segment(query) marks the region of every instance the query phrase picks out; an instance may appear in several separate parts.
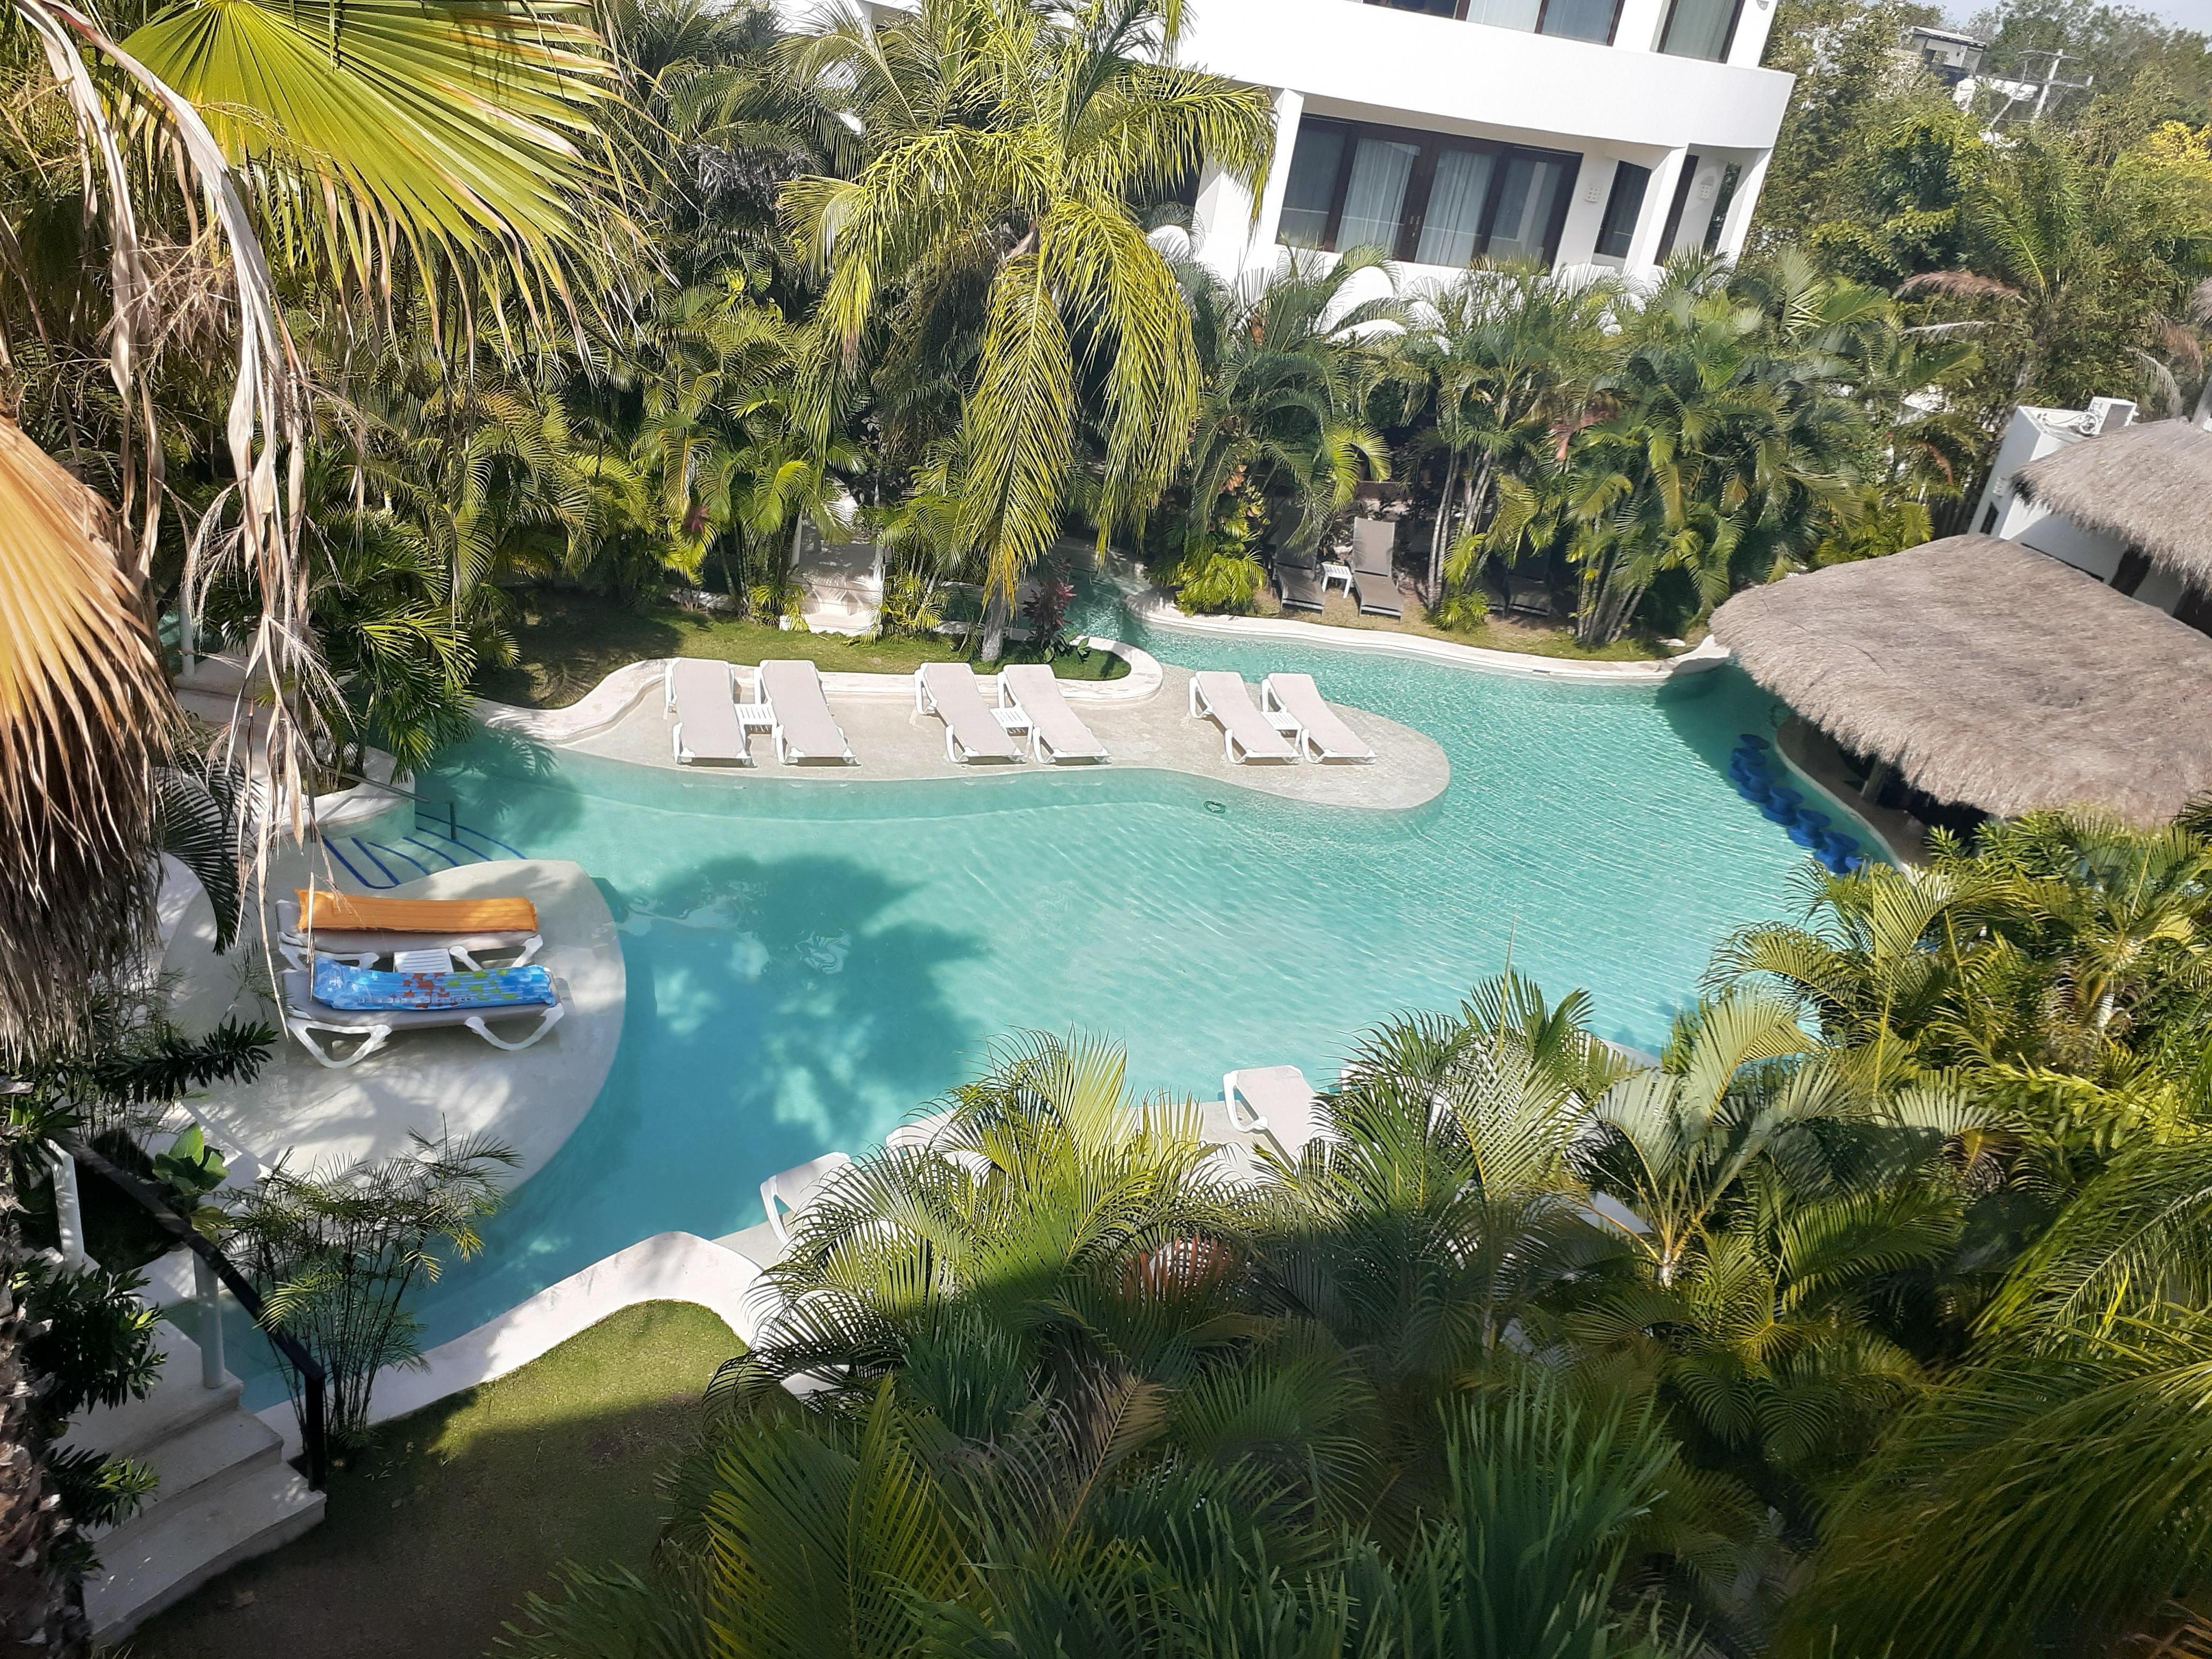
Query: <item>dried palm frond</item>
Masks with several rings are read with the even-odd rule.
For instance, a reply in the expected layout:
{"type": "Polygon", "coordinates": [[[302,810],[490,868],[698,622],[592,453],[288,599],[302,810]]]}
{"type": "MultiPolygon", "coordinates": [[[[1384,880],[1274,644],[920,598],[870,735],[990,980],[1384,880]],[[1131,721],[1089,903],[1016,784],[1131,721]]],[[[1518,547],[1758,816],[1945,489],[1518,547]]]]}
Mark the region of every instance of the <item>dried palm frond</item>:
{"type": "MultiPolygon", "coordinates": [[[[94,978],[124,965],[150,929],[155,763],[173,741],[175,707],[141,611],[146,555],[155,533],[161,445],[138,360],[145,343],[159,337],[159,298],[109,107],[86,67],[87,51],[111,61],[128,79],[212,226],[236,309],[237,357],[226,436],[237,483],[203,526],[228,521],[222,547],[260,592],[263,615],[248,647],[239,707],[231,743],[250,728],[270,797],[301,833],[313,701],[328,685],[310,625],[307,576],[298,549],[304,429],[300,365],[276,301],[272,276],[236,179],[198,111],[65,0],[9,0],[38,39],[82,138],[84,196],[106,232],[113,310],[109,359],[126,417],[124,514],[110,517],[94,495],[10,425],[0,435],[0,850],[11,875],[0,906],[0,1047],[20,1044],[66,1020],[94,978]]],[[[256,877],[265,872],[273,811],[253,848],[256,877]]]]}
{"type": "Polygon", "coordinates": [[[2000,280],[1968,270],[1943,270],[1921,273],[1901,283],[1896,292],[1903,298],[1929,292],[1948,297],[1970,299],[1988,298],[2016,299],[2022,297],[2019,289],[2000,280]]]}
{"type": "Polygon", "coordinates": [[[143,947],[150,929],[154,767],[173,734],[173,706],[157,653],[137,611],[137,592],[105,538],[106,506],[13,425],[0,420],[0,1053],[50,1035],[105,973],[143,947]]]}

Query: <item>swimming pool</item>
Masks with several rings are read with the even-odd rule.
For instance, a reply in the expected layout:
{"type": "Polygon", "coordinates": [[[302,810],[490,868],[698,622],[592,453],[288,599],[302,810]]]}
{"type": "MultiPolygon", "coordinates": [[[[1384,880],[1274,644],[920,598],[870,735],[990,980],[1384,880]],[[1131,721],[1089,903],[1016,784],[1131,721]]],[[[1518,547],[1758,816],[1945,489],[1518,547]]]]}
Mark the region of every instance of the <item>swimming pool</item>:
{"type": "MultiPolygon", "coordinates": [[[[856,1152],[975,1068],[994,1036],[1023,1027],[1098,1030],[1125,1043],[1138,1088],[1213,1097],[1226,1068],[1290,1061],[1326,1081],[1360,1030],[1395,1009],[1446,1006],[1510,958],[1554,996],[1588,987],[1602,1036],[1656,1048],[1725,932],[1780,912],[1803,854],[1735,790],[1723,769],[1737,735],[1771,728],[1771,702],[1733,667],[1654,684],[1591,684],[1480,672],[1384,653],[1194,633],[1095,613],[1083,621],[1185,666],[1311,672],[1331,699],[1380,712],[1435,738],[1453,767],[1444,794],[1405,814],[1320,808],[1160,772],[1073,768],[968,780],[865,783],[683,774],[482,737],[445,759],[427,788],[531,856],[575,860],[597,878],[621,928],[629,994],[619,1049],[601,1096],[569,1139],[489,1224],[484,1252],[419,1295],[425,1346],[450,1339],[635,1240],[672,1228],[716,1237],[760,1220],[759,1181],[832,1147],[856,1152]]],[[[257,1405],[283,1397],[275,1377],[249,1378],[257,1405]]]]}

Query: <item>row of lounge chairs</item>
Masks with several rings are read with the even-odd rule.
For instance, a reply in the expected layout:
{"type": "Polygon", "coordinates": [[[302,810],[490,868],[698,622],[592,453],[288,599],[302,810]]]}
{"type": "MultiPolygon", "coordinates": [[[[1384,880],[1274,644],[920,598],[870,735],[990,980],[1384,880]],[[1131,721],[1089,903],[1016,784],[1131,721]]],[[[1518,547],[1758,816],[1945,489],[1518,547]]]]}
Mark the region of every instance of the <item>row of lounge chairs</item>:
{"type": "MultiPolygon", "coordinates": [[[[682,765],[704,761],[750,765],[750,740],[753,732],[767,732],[781,764],[824,761],[853,763],[858,759],[830,709],[817,666],[805,660],[764,660],[754,672],[755,697],[741,701],[738,668],[726,662],[677,659],[664,672],[664,713],[677,716],[671,733],[674,759],[682,765]]],[[[944,721],[947,758],[959,764],[981,760],[1020,761],[1024,757],[1016,738],[1029,739],[1028,759],[1106,762],[1109,750],[1067,704],[1048,665],[1011,665],[997,672],[997,706],[986,702],[973,668],[963,662],[926,664],[913,676],[916,712],[944,721]]]]}
{"type": "Polygon", "coordinates": [[[1374,760],[1374,751],[1327,703],[1310,674],[1276,672],[1263,678],[1256,705],[1241,675],[1224,671],[1202,671],[1192,674],[1188,689],[1188,716],[1214,720],[1223,733],[1225,759],[1235,764],[1260,761],[1363,763],[1374,760]]]}
{"type": "Polygon", "coordinates": [[[567,1012],[563,986],[531,963],[543,943],[532,902],[515,896],[457,900],[405,899],[343,894],[325,890],[298,890],[293,900],[277,902],[278,945],[290,966],[281,975],[285,1029],[320,1065],[337,1069],[356,1065],[403,1031],[445,1028],[467,1029],[495,1048],[513,1052],[531,1047],[555,1027],[567,1012]],[[344,1007],[319,999],[316,980],[319,961],[362,974],[386,975],[437,1006],[344,1007]],[[526,1000],[516,1000],[512,984],[496,1000],[471,1001],[468,992],[489,977],[527,981],[526,1000]],[[530,1023],[520,1037],[502,1036],[490,1027],[530,1023]],[[340,1054],[333,1040],[348,1040],[358,1045],[340,1054]]]}
{"type": "Polygon", "coordinates": [[[986,703],[973,669],[963,661],[927,664],[915,672],[916,714],[936,716],[945,724],[947,759],[963,763],[978,759],[1019,760],[1024,757],[1014,739],[1026,735],[1030,741],[1029,759],[1054,763],[1067,761],[1106,762],[1109,750],[1066,702],[1049,665],[1010,665],[997,671],[997,706],[986,703]]]}
{"type": "MultiPolygon", "coordinates": [[[[1403,607],[1394,571],[1391,556],[1397,526],[1390,520],[1361,518],[1353,522],[1352,546],[1346,558],[1351,586],[1361,613],[1401,618],[1403,607]]],[[[1285,608],[1318,611],[1323,609],[1327,586],[1320,562],[1313,552],[1281,550],[1273,555],[1273,566],[1279,594],[1285,608]]]]}
{"type": "Polygon", "coordinates": [[[664,712],[678,714],[671,736],[675,761],[686,764],[702,760],[750,764],[749,737],[755,731],[768,732],[780,764],[823,760],[852,763],[857,759],[830,711],[817,666],[809,660],[764,660],[755,672],[755,696],[750,701],[738,700],[737,668],[725,662],[681,658],[670,662],[664,672],[664,712]]]}

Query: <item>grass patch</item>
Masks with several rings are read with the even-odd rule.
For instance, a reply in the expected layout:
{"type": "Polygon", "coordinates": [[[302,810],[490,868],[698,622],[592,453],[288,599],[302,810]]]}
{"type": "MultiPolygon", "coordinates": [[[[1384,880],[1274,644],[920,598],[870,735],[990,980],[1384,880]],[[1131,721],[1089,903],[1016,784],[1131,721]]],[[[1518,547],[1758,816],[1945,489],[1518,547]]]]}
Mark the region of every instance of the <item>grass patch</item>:
{"type": "MultiPolygon", "coordinates": [[[[921,664],[966,657],[964,643],[943,638],[867,641],[832,635],[785,631],[750,620],[708,615],[658,602],[633,608],[611,598],[559,590],[529,589],[517,593],[514,629],[519,659],[509,668],[486,668],[477,676],[477,689],[485,697],[522,707],[556,708],[573,703],[612,671],[637,660],[690,656],[753,665],[764,659],[805,659],[826,672],[910,673],[921,664]]],[[[1053,664],[1059,677],[1073,679],[1119,678],[1128,673],[1125,659],[1093,651],[1087,661],[1063,656],[1053,664]]],[[[1023,647],[1010,641],[1004,661],[1024,662],[1023,647]]]]}
{"type": "Polygon", "coordinates": [[[1576,641],[1571,629],[1494,615],[1476,629],[1454,633],[1428,623],[1418,599],[1401,593],[1407,614],[1402,621],[1360,613],[1353,598],[1333,588],[1321,613],[1284,611],[1272,588],[1265,588],[1255,597],[1254,614],[1316,622],[1335,627],[1413,635],[1497,651],[1586,661],[1635,661],[1662,659],[1674,653],[1660,647],[1656,641],[1629,636],[1601,647],[1586,647],[1576,641]]]}
{"type": "Polygon", "coordinates": [[[132,1659],[237,1659],[238,1655],[313,1655],[318,1659],[480,1659],[532,1589],[550,1592],[559,1563],[644,1565],[660,1522],[656,1477],[696,1426],[699,1396],[715,1367],[743,1346],[713,1313],[690,1304],[649,1303],[623,1310],[512,1374],[375,1430],[371,1443],[332,1474],[325,1521],[299,1540],[222,1575],[131,1638],[132,1659]]]}

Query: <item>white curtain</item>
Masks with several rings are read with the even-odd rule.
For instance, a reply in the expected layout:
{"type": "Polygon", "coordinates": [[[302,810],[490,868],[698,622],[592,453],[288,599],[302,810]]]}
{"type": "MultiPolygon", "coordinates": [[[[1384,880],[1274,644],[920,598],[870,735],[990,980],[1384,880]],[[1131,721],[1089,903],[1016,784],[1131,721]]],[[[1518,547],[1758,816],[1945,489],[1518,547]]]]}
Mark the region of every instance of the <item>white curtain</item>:
{"type": "Polygon", "coordinates": [[[1336,240],[1338,251],[1372,245],[1395,255],[1407,185],[1419,151],[1417,145],[1370,137],[1358,141],[1336,240]]]}
{"type": "Polygon", "coordinates": [[[1465,267],[1475,255],[1482,210],[1494,158],[1487,153],[1467,150],[1443,150],[1437,157],[1416,258],[1419,263],[1454,267],[1465,267]]]}
{"type": "Polygon", "coordinates": [[[1544,260],[1549,225],[1566,170],[1563,162],[1516,155],[1508,161],[1500,186],[1500,203],[1486,250],[1494,259],[1544,260]]]}

